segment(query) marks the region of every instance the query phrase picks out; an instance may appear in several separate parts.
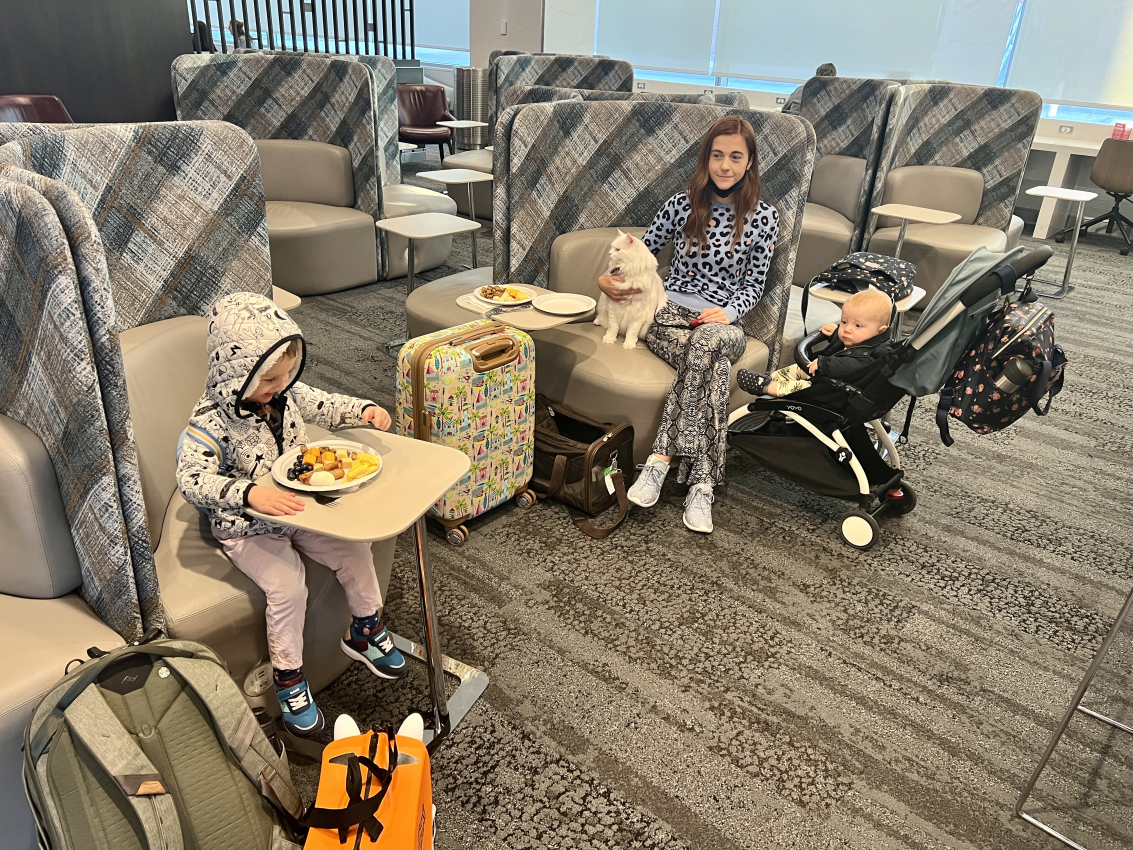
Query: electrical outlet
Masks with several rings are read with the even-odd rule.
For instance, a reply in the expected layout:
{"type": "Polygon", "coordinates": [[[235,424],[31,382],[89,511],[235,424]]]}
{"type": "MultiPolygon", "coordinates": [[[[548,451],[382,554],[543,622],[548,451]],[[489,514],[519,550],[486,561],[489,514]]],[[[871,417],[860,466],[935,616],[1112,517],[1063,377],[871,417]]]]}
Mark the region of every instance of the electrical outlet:
{"type": "Polygon", "coordinates": [[[637,82],[636,84],[636,88],[640,90],[644,90],[646,86],[644,82],[637,82]]]}
{"type": "Polygon", "coordinates": [[[787,98],[785,97],[776,97],[776,105],[782,105],[786,103],[787,98]]]}
{"type": "Polygon", "coordinates": [[[507,20],[500,20],[500,35],[507,35],[507,20]]]}
{"type": "Polygon", "coordinates": [[[1065,135],[1072,134],[1074,128],[1070,125],[1060,125],[1058,130],[1059,134],[1063,134],[1065,135]]]}

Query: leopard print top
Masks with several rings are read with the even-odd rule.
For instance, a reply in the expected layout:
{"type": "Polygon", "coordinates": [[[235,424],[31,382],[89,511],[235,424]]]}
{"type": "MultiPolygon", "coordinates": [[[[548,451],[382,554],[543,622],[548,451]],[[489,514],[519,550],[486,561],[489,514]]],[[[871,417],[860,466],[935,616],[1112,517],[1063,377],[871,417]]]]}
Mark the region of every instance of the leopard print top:
{"type": "Polygon", "coordinates": [[[657,214],[641,241],[656,255],[670,240],[674,241],[673,262],[664,288],[676,296],[673,301],[691,306],[698,302],[722,307],[734,323],[761,299],[777,236],[779,216],[774,207],[762,201],[747,218],[737,250],[731,248],[735,205],[714,202],[707,235],[708,245],[689,254],[687,240],[683,228],[692,208],[686,192],[671,197],[657,214]]]}

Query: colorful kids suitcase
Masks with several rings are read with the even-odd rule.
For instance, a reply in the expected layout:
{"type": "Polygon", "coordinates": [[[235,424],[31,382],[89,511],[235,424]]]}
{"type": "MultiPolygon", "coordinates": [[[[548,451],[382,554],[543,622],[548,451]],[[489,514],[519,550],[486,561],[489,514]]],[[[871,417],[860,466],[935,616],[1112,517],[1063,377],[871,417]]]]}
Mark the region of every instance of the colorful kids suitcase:
{"type": "Polygon", "coordinates": [[[311,826],[303,850],[433,850],[433,834],[430,761],[426,746],[415,738],[391,735],[392,730],[338,739],[325,746],[315,806],[301,821],[311,826]]]}
{"type": "Polygon", "coordinates": [[[481,319],[410,340],[401,349],[398,360],[397,423],[399,434],[451,446],[465,452],[471,460],[471,471],[435,504],[430,513],[445,526],[449,543],[461,546],[470,534],[463,523],[516,496],[517,505],[528,508],[536,499],[527,489],[533,473],[535,372],[534,344],[529,334],[493,321],[481,319]]]}

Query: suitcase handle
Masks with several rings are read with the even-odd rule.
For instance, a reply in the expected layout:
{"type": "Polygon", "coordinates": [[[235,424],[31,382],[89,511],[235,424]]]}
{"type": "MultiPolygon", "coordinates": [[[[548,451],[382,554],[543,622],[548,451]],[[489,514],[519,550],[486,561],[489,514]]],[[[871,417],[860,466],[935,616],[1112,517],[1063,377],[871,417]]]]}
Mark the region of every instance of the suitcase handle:
{"type": "Polygon", "coordinates": [[[469,346],[467,349],[472,359],[474,370],[479,373],[490,371],[517,359],[519,352],[519,345],[515,337],[507,336],[494,339],[476,346],[469,346]]]}

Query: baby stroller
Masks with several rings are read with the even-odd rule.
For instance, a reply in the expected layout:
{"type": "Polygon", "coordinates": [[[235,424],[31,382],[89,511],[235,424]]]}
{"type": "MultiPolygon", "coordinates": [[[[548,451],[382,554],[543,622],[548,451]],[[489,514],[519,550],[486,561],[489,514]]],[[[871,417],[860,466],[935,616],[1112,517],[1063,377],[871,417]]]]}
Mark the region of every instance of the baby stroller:
{"type": "MultiPolygon", "coordinates": [[[[781,398],[762,398],[730,414],[728,443],[769,470],[816,493],[858,503],[840,521],[840,535],[847,544],[863,550],[871,548],[881,532],[876,518],[887,512],[904,515],[916,508],[916,493],[904,478],[897,446],[898,439],[884,420],[896,403],[909,395],[911,408],[917,397],[938,392],[984,320],[1015,288],[1017,278],[1031,276],[1053,253],[1046,245],[1027,254],[1022,247],[1004,256],[978,249],[957,268],[927,306],[909,337],[895,343],[887,355],[869,366],[853,383],[816,380],[811,386],[781,398]]],[[[794,360],[804,369],[830,341],[817,331],[797,343],[794,360]]]]}

